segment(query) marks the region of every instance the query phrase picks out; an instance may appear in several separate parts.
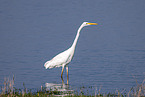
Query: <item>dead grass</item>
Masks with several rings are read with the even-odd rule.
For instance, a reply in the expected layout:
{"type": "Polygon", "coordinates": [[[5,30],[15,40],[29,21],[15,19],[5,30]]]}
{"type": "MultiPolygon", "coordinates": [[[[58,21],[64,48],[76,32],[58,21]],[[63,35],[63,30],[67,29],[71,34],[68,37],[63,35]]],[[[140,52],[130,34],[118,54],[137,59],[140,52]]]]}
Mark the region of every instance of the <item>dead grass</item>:
{"type": "MultiPolygon", "coordinates": [[[[27,91],[27,89],[23,83],[24,89],[20,89],[22,90],[14,88],[14,75],[12,78],[8,77],[9,78],[4,78],[4,82],[2,87],[1,88],[1,92],[0,97],[38,97],[42,96],[40,97],[45,97],[57,95],[60,96],[58,91],[57,90],[55,91],[46,91],[46,88],[43,88],[41,85],[41,90],[34,93],[30,92],[32,91],[27,91]]],[[[143,80],[141,84],[138,84],[137,80],[135,78],[137,86],[136,87],[132,87],[127,93],[123,94],[125,90],[121,91],[121,92],[118,90],[116,90],[114,94],[109,94],[111,93],[105,94],[103,94],[99,91],[101,91],[101,87],[97,88],[96,86],[95,90],[95,94],[93,95],[83,95],[85,94],[82,89],[80,89],[80,93],[78,94],[68,95],[70,94],[66,95],[60,95],[62,96],[77,97],[145,97],[145,79],[143,80]]]]}

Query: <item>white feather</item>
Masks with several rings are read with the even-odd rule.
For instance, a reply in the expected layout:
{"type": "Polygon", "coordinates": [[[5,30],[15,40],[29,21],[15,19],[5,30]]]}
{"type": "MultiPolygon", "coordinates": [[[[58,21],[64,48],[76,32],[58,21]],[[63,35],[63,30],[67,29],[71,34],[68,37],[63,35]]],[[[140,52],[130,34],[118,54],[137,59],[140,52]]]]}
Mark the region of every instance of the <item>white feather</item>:
{"type": "Polygon", "coordinates": [[[67,64],[71,61],[72,57],[73,52],[72,54],[72,48],[69,48],[69,49],[57,55],[52,59],[51,60],[46,62],[44,65],[44,66],[47,70],[47,68],[51,69],[50,68],[60,67],[67,64]]]}
{"type": "MultiPolygon", "coordinates": [[[[71,47],[65,51],[57,55],[52,59],[51,60],[46,62],[44,65],[44,66],[47,70],[48,67],[49,69],[52,68],[59,67],[63,67],[64,69],[64,65],[65,66],[72,60],[74,53],[77,42],[80,34],[81,29],[86,26],[93,25],[97,25],[97,23],[91,23],[86,22],[82,23],[82,24],[79,29],[78,28],[77,34],[73,43],[71,47]]],[[[63,74],[63,70],[62,68],[62,72],[63,74]]]]}

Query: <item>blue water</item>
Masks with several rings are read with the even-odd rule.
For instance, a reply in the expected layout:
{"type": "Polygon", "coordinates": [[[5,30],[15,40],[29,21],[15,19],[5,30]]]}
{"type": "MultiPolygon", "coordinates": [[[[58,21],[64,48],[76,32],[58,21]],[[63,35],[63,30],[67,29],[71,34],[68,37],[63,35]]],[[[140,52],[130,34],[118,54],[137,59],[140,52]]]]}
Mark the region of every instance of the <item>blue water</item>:
{"type": "MultiPolygon", "coordinates": [[[[45,86],[45,83],[56,83],[60,84],[61,80],[60,76],[61,68],[58,68],[47,70],[42,66],[48,60],[49,60],[59,53],[70,47],[75,37],[78,27],[85,21],[96,22],[100,25],[87,27],[82,30],[76,49],[74,57],[72,61],[69,65],[69,85],[75,89],[83,86],[88,87],[103,87],[100,89],[104,92],[126,89],[130,89],[132,87],[137,85],[136,79],[140,85],[145,78],[145,10],[145,1],[141,0],[140,1],[136,0],[90,0],[77,1],[63,0],[41,0],[18,1],[20,0],[11,1],[1,0],[0,3],[0,86],[3,86],[4,77],[10,77],[15,76],[15,87],[19,88],[23,88],[23,82],[27,88],[40,88],[41,86],[45,86]]],[[[64,72],[64,80],[66,84],[66,72],[64,72]]]]}

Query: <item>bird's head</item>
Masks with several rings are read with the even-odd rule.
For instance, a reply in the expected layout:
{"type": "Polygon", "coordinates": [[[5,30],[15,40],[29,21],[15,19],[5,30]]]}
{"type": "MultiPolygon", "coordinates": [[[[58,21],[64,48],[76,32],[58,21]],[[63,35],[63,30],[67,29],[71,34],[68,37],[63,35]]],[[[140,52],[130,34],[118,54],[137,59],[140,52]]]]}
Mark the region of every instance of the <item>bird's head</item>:
{"type": "Polygon", "coordinates": [[[82,26],[89,26],[94,25],[98,25],[98,23],[93,23],[87,22],[83,22],[82,26]]]}

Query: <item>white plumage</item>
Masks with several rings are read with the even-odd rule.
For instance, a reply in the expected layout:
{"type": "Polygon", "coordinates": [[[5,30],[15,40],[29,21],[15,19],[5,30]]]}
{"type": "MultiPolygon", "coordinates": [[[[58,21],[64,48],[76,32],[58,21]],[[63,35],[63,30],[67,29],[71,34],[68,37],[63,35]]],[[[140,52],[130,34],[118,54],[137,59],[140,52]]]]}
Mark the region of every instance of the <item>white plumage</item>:
{"type": "Polygon", "coordinates": [[[46,62],[44,65],[47,70],[47,68],[51,69],[52,68],[64,66],[70,62],[72,58],[73,53],[70,52],[74,52],[72,48],[70,48],[65,51],[57,55],[52,59],[51,60],[46,62]]]}
{"type": "Polygon", "coordinates": [[[68,77],[68,63],[72,60],[74,53],[77,42],[80,34],[81,29],[86,26],[93,25],[99,25],[96,23],[83,22],[81,26],[79,28],[77,32],[77,34],[73,43],[71,47],[63,52],[57,55],[49,61],[47,61],[44,65],[44,66],[47,70],[48,67],[49,69],[52,68],[58,67],[62,67],[61,77],[62,79],[62,75],[63,73],[64,67],[66,67],[67,73],[67,79],[68,77]]]}

